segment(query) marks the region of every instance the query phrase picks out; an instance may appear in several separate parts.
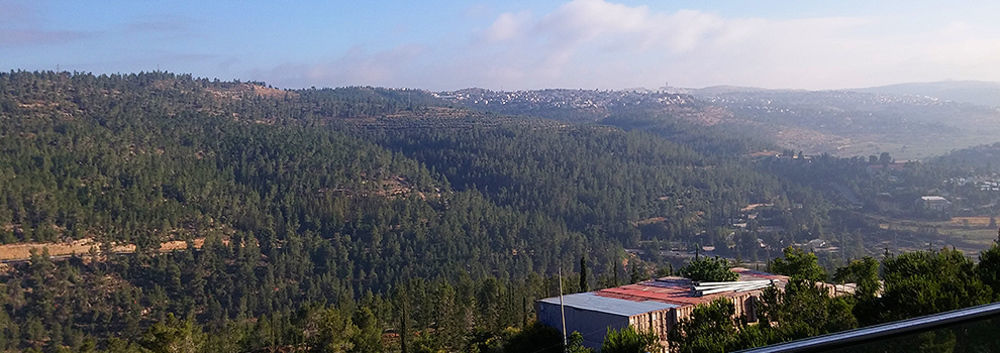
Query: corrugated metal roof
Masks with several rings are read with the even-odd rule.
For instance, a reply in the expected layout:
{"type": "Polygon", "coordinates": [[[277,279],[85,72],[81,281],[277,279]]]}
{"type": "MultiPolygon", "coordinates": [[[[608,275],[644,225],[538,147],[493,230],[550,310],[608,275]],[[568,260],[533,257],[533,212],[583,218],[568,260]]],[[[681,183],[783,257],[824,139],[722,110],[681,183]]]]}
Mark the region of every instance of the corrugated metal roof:
{"type": "MultiPolygon", "coordinates": [[[[663,302],[682,306],[708,303],[717,298],[734,296],[759,289],[738,292],[718,293],[708,293],[708,295],[701,295],[693,289],[693,281],[680,277],[664,277],[658,279],[612,288],[603,289],[596,292],[599,296],[629,300],[643,300],[663,302]]],[[[730,269],[739,275],[741,281],[749,281],[766,279],[772,280],[775,285],[783,287],[788,277],[739,267],[730,269]]]]}
{"type": "MultiPolygon", "coordinates": [[[[656,311],[678,307],[678,305],[649,300],[643,301],[638,301],[615,298],[595,295],[592,291],[587,293],[578,293],[563,296],[563,301],[565,306],[579,309],[606,313],[625,316],[631,316],[649,312],[656,311]]],[[[542,302],[549,304],[559,305],[559,297],[553,297],[540,300],[542,302]]]]}
{"type": "Polygon", "coordinates": [[[788,276],[780,275],[759,271],[754,270],[741,267],[735,267],[730,269],[731,271],[736,273],[740,275],[740,280],[766,279],[770,279],[783,281],[787,281],[789,278],[788,276]]]}
{"type": "Polygon", "coordinates": [[[737,292],[719,293],[700,296],[691,288],[675,287],[659,287],[649,286],[644,283],[635,284],[612,288],[603,289],[597,292],[597,295],[604,297],[617,298],[627,300],[642,300],[663,302],[682,306],[704,304],[708,303],[720,297],[731,297],[741,295],[748,292],[737,292]]]}
{"type": "MultiPolygon", "coordinates": [[[[665,277],[652,280],[611,288],[602,289],[594,292],[573,294],[564,296],[565,306],[581,309],[627,316],[631,316],[652,311],[708,303],[717,298],[738,296],[750,292],[759,292],[763,288],[739,288],[744,289],[737,292],[728,291],[720,293],[705,293],[701,296],[694,288],[694,283],[689,279],[678,277],[665,277]]],[[[783,287],[789,277],[738,267],[730,269],[739,275],[741,281],[755,281],[768,280],[771,285],[783,287]]],[[[559,301],[558,296],[541,300],[541,302],[558,305],[559,301]]],[[[733,282],[734,285],[743,285],[738,282],[733,282]]]]}

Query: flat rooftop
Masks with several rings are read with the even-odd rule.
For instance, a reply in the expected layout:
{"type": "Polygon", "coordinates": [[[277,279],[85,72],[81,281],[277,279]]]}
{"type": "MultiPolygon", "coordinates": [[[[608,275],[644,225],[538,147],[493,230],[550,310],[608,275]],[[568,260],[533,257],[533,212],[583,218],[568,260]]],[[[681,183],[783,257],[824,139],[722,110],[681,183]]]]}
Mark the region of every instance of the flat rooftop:
{"type": "MultiPolygon", "coordinates": [[[[598,296],[634,301],[657,301],[682,306],[704,304],[721,297],[729,297],[735,294],[747,292],[726,292],[700,296],[693,288],[694,281],[681,277],[663,277],[661,278],[618,287],[604,289],[594,292],[598,296]]],[[[783,287],[788,280],[787,276],[773,274],[740,267],[735,267],[730,270],[739,275],[738,281],[772,280],[776,286],[783,287]]]]}
{"type": "MultiPolygon", "coordinates": [[[[563,295],[563,302],[566,307],[570,307],[582,310],[594,311],[623,316],[632,316],[649,312],[663,310],[678,307],[678,305],[663,302],[648,300],[630,300],[598,295],[594,292],[563,295]]],[[[548,304],[559,305],[560,301],[558,296],[539,300],[548,304]]]]}
{"type": "MultiPolygon", "coordinates": [[[[700,295],[694,289],[694,282],[687,278],[671,276],[659,278],[632,284],[585,293],[572,294],[563,296],[564,305],[579,309],[625,316],[632,316],[653,311],[708,303],[718,298],[727,298],[735,295],[749,292],[760,291],[760,289],[726,292],[706,295],[700,295]]],[[[739,275],[738,281],[750,281],[771,280],[774,285],[783,288],[789,277],[738,267],[729,269],[739,275]]],[[[539,301],[550,304],[559,305],[559,297],[551,297],[539,301]]]]}

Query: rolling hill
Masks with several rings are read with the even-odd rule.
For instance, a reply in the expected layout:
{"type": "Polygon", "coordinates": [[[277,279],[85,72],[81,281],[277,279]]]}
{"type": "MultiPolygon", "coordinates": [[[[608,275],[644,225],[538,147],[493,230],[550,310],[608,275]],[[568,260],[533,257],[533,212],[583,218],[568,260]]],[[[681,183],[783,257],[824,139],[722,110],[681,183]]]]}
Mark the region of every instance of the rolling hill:
{"type": "Polygon", "coordinates": [[[866,88],[852,89],[852,91],[898,95],[933,97],[938,99],[994,107],[1000,107],[1000,83],[984,81],[938,81],[940,82],[906,83],[866,88]]]}
{"type": "Polygon", "coordinates": [[[476,89],[437,93],[438,97],[453,104],[473,109],[497,113],[542,117],[575,123],[586,122],[610,125],[624,128],[657,131],[660,135],[676,141],[683,141],[686,135],[708,133],[756,143],[745,144],[748,149],[760,149],[772,146],[812,154],[827,153],[842,157],[865,156],[887,152],[900,159],[923,159],[961,148],[1000,141],[1000,111],[989,107],[922,96],[898,95],[838,90],[830,91],[779,90],[739,87],[711,87],[703,89],[682,89],[677,93],[643,90],[619,91],[573,90],[548,90],[507,92],[476,89]]]}

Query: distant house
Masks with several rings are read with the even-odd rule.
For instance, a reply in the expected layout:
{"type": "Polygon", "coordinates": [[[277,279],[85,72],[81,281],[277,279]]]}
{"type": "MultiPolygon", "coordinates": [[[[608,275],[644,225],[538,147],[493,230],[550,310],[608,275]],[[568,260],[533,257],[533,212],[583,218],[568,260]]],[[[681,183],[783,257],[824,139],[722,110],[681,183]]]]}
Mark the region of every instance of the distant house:
{"type": "Polygon", "coordinates": [[[809,241],[804,244],[802,244],[802,247],[806,249],[814,249],[823,247],[827,245],[826,241],[817,238],[809,241]]]}
{"type": "Polygon", "coordinates": [[[919,202],[924,208],[933,210],[938,211],[942,211],[947,209],[952,203],[945,198],[940,196],[922,196],[919,202]]]}

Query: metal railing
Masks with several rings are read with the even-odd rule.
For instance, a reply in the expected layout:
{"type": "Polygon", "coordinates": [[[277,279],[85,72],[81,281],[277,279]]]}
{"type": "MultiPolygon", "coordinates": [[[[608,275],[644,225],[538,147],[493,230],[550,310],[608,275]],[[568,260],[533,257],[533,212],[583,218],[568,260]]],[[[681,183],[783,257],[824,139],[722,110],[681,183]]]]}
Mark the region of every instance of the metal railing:
{"type": "Polygon", "coordinates": [[[986,319],[1000,318],[1000,302],[998,302],[915,318],[814,337],[751,349],[740,351],[746,353],[795,352],[818,352],[842,349],[892,339],[899,336],[924,332],[957,324],[969,323],[986,319]]]}

